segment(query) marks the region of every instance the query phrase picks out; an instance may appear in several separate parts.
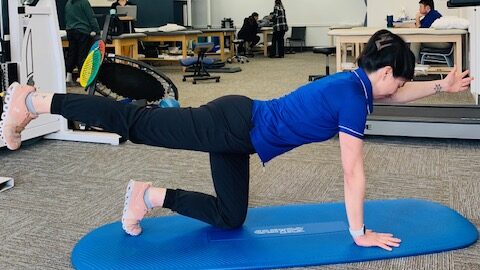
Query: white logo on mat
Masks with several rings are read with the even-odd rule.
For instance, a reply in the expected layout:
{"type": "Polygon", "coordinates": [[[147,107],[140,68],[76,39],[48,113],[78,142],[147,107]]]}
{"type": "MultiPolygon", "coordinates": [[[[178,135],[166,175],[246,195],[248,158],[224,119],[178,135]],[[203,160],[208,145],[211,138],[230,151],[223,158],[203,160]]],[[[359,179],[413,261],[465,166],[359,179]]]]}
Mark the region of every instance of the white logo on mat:
{"type": "Polygon", "coordinates": [[[289,227],[285,228],[281,228],[263,229],[258,229],[254,231],[254,233],[259,235],[274,234],[294,234],[303,233],[305,232],[304,227],[289,227]]]}

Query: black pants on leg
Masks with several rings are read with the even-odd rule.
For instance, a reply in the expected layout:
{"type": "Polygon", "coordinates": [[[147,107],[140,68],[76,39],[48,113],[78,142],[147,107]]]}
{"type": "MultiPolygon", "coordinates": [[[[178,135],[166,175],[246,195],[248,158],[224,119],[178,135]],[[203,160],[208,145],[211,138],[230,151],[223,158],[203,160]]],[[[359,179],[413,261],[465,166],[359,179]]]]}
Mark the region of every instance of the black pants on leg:
{"type": "Polygon", "coordinates": [[[242,225],[246,216],[248,204],[249,178],[249,156],[255,152],[250,140],[252,100],[242,96],[225,96],[210,102],[198,108],[146,108],[124,104],[102,97],[71,94],[56,94],[53,99],[51,109],[52,114],[59,114],[70,120],[80,121],[91,126],[101,127],[107,131],[114,132],[136,143],[169,148],[209,152],[212,176],[217,197],[197,192],[168,189],[164,207],[169,208],[183,215],[198,219],[210,224],[224,228],[234,228],[242,225]]]}
{"type": "Polygon", "coordinates": [[[66,73],[72,73],[76,65],[80,71],[85,60],[87,56],[93,40],[91,36],[87,34],[80,32],[76,30],[67,30],[67,37],[69,45],[66,63],[66,73]]]}
{"type": "Polygon", "coordinates": [[[272,57],[277,55],[280,57],[284,57],[285,52],[284,41],[285,31],[274,31],[273,33],[272,40],[272,44],[271,49],[269,55],[270,56],[272,57]]]}

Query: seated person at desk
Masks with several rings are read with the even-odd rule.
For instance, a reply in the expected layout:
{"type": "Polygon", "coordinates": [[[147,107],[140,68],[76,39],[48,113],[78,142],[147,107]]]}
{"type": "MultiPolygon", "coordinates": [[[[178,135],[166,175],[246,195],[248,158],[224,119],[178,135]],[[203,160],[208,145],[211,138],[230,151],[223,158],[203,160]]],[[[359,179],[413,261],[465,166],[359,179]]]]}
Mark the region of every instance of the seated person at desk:
{"type": "MultiPolygon", "coordinates": [[[[416,21],[413,27],[422,28],[430,28],[434,21],[443,16],[434,8],[434,0],[419,0],[419,11],[416,15],[416,21]]],[[[448,48],[452,45],[449,43],[440,43],[411,43],[410,48],[414,54],[418,63],[419,60],[420,49],[422,46],[432,48],[436,48],[443,49],[448,48]]]]}
{"type": "MultiPolygon", "coordinates": [[[[238,33],[238,39],[242,39],[246,42],[244,43],[249,43],[248,46],[250,51],[260,40],[260,38],[257,34],[258,28],[258,22],[257,24],[258,17],[258,13],[254,12],[253,11],[252,15],[244,19],[244,21],[243,25],[241,29],[238,33]]],[[[243,48],[239,48],[240,53],[241,52],[245,49],[242,47],[243,48]]]]}
{"type": "Polygon", "coordinates": [[[274,14],[272,11],[269,15],[265,16],[260,20],[258,22],[258,26],[259,28],[266,27],[272,27],[273,25],[273,21],[272,21],[274,14]]]}
{"type": "Polygon", "coordinates": [[[434,9],[434,4],[433,0],[423,0],[419,1],[419,11],[416,15],[416,19],[415,26],[419,28],[430,28],[434,21],[442,16],[438,11],[434,9]]]}
{"type": "MultiPolygon", "coordinates": [[[[127,33],[134,32],[134,29],[133,22],[128,20],[124,21],[120,20],[116,20],[112,22],[114,23],[118,23],[117,28],[119,33],[127,33]]],[[[117,7],[122,7],[131,5],[132,6],[136,5],[136,4],[130,1],[126,0],[117,0],[112,4],[110,9],[113,10],[113,14],[117,14],[117,7]]]]}

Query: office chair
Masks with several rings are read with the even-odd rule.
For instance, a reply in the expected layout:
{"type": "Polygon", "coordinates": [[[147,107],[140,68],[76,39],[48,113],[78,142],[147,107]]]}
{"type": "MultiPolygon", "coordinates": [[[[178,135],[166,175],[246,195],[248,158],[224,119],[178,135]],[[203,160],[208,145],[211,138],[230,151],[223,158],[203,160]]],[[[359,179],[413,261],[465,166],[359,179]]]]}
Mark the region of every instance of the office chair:
{"type": "Polygon", "coordinates": [[[215,82],[220,82],[220,76],[211,76],[204,66],[214,64],[214,59],[204,57],[206,56],[204,55],[214,47],[214,43],[210,42],[206,43],[197,43],[195,47],[194,51],[197,55],[197,57],[189,57],[185,59],[180,60],[181,65],[185,67],[193,67],[193,74],[188,75],[184,75],[182,80],[186,81],[188,77],[193,79],[192,83],[195,84],[200,80],[215,80],[215,82]]]}
{"type": "Polygon", "coordinates": [[[300,50],[303,51],[303,47],[305,46],[306,28],[307,27],[301,26],[303,27],[292,27],[291,32],[291,36],[286,39],[287,44],[289,48],[288,53],[294,53],[292,47],[292,42],[296,42],[300,43],[300,50]]]}
{"type": "Polygon", "coordinates": [[[336,47],[314,47],[313,49],[313,53],[318,54],[322,54],[326,56],[326,64],[325,68],[326,72],[325,75],[310,75],[309,77],[309,81],[313,81],[328,76],[330,73],[329,60],[329,56],[332,54],[336,53],[336,47]]]}
{"type": "Polygon", "coordinates": [[[440,48],[422,47],[420,51],[421,64],[423,65],[427,63],[436,63],[445,64],[449,67],[453,67],[453,53],[454,47],[452,42],[449,47],[445,48],[440,48]]]}

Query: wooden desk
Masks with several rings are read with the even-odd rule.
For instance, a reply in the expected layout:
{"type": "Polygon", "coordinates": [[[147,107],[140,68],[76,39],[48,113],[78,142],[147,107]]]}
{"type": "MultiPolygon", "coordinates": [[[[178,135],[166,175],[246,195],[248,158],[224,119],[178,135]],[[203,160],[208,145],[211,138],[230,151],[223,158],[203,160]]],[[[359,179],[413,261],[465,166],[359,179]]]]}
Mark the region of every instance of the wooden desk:
{"type": "Polygon", "coordinates": [[[234,54],[234,43],[233,45],[234,35],[236,30],[233,28],[227,28],[207,29],[204,28],[200,29],[195,29],[203,32],[200,34],[198,34],[198,37],[219,37],[220,49],[220,57],[223,62],[227,59],[225,52],[225,37],[229,37],[230,40],[229,57],[232,57],[234,54]]]}
{"type": "MultiPolygon", "coordinates": [[[[145,34],[139,33],[134,33],[130,34],[123,34],[117,37],[113,37],[112,44],[106,44],[106,47],[114,48],[115,54],[128,57],[133,59],[138,60],[138,40],[146,36],[145,34]]],[[[69,47],[68,41],[66,37],[62,37],[62,47],[69,47]]]]}
{"type": "MultiPolygon", "coordinates": [[[[461,69],[463,64],[462,53],[462,37],[467,34],[467,31],[458,29],[440,30],[429,28],[389,28],[388,30],[402,37],[405,41],[410,43],[423,42],[450,42],[454,43],[455,59],[455,65],[461,69]]],[[[357,27],[359,28],[345,29],[337,29],[329,31],[328,34],[335,37],[337,50],[336,61],[337,72],[342,70],[342,59],[346,59],[346,52],[345,48],[347,44],[351,43],[355,44],[356,51],[359,52],[360,44],[365,44],[374,33],[381,28],[357,27]]],[[[430,72],[438,72],[443,73],[448,72],[452,68],[444,67],[431,67],[430,72]]],[[[359,55],[355,55],[356,58],[359,55]]]]}
{"type": "Polygon", "coordinates": [[[273,33],[273,27],[263,27],[259,30],[262,32],[263,36],[263,42],[264,46],[263,48],[264,52],[264,56],[268,56],[268,35],[274,34],[273,33]]]}
{"type": "Polygon", "coordinates": [[[198,39],[198,35],[203,33],[198,30],[187,30],[185,31],[163,32],[143,32],[146,36],[140,39],[143,41],[150,42],[182,42],[182,58],[187,58],[187,43],[190,41],[195,41],[198,39]]]}

